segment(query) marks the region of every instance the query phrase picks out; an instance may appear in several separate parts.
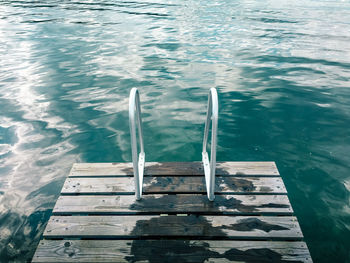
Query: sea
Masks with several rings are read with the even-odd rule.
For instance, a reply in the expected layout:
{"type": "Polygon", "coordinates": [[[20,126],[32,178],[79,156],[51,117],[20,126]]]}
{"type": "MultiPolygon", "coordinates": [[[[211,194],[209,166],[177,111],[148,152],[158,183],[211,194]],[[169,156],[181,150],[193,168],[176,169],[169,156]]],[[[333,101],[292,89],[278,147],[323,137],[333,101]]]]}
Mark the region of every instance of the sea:
{"type": "Polygon", "coordinates": [[[291,202],[314,262],[350,262],[350,2],[325,0],[124,0],[0,0],[0,262],[25,262],[31,259],[72,164],[76,162],[131,162],[131,151],[128,118],[128,98],[131,88],[136,87],[140,92],[146,156],[146,161],[200,161],[208,92],[211,87],[217,88],[219,100],[217,161],[275,161],[287,188],[291,202]]]}

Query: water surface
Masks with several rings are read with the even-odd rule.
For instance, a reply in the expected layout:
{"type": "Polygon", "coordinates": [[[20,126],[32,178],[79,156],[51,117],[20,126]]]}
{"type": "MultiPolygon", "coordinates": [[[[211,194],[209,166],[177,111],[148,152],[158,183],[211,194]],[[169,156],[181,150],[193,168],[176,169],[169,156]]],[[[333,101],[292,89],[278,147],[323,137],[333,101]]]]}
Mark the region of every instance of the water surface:
{"type": "Polygon", "coordinates": [[[31,259],[66,176],[74,162],[118,162],[131,160],[127,112],[128,94],[131,87],[138,87],[141,93],[147,161],[200,161],[208,89],[214,86],[218,89],[220,104],[219,137],[217,159],[223,161],[276,161],[289,193],[290,199],[315,262],[350,262],[350,135],[350,3],[346,1],[237,1],[171,0],[117,1],[113,0],[91,1],[0,1],[0,262],[23,261],[31,259]]]}

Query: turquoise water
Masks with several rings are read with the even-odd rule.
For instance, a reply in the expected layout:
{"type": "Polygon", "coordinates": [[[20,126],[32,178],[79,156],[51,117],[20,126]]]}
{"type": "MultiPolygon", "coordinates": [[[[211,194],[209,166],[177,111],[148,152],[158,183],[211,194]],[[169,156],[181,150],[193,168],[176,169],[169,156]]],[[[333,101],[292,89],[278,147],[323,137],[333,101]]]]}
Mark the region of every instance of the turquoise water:
{"type": "Polygon", "coordinates": [[[23,261],[31,258],[68,172],[74,162],[115,162],[131,160],[127,111],[129,88],[139,87],[143,111],[145,146],[148,161],[189,161],[200,160],[208,88],[214,87],[218,89],[220,106],[218,160],[243,160],[276,161],[289,193],[290,199],[315,262],[350,262],[350,58],[350,1],[210,1],[199,0],[91,1],[0,1],[0,262],[23,261]]]}

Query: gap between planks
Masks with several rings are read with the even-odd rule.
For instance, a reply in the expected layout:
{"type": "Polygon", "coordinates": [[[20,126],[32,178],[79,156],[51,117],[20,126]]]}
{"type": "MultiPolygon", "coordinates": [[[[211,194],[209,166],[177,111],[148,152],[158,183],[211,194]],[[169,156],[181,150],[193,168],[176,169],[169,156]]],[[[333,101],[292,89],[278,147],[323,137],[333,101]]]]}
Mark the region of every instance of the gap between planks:
{"type": "Polygon", "coordinates": [[[170,252],[178,259],[185,254],[184,260],[190,258],[195,262],[202,262],[201,258],[205,256],[211,262],[239,262],[253,259],[259,263],[263,258],[267,262],[284,260],[291,261],[312,262],[306,244],[299,241],[303,238],[297,219],[292,216],[293,211],[288,199],[284,185],[274,162],[218,162],[217,179],[221,184],[220,192],[226,195],[218,195],[213,203],[208,203],[205,195],[156,195],[151,191],[160,192],[164,186],[176,193],[204,193],[203,167],[200,162],[193,163],[146,163],[145,176],[146,194],[141,201],[135,201],[134,196],[114,196],[102,194],[125,194],[126,190],[133,194],[132,163],[112,163],[74,164],[61,196],[58,200],[44,234],[45,240],[41,240],[32,262],[108,262],[112,261],[125,262],[135,261],[150,262],[163,262],[170,252]],[[66,240],[72,238],[94,239],[99,238],[111,240],[66,240]],[[187,216],[159,215],[166,214],[192,214],[187,216]],[[173,251],[183,247],[187,248],[182,253],[173,251]],[[209,241],[205,239],[225,239],[225,241],[209,241]],[[182,186],[188,183],[187,188],[180,190],[177,186],[182,186]],[[165,238],[168,240],[148,240],[152,238],[165,238]],[[125,181],[116,186],[116,179],[125,181]],[[132,238],[143,240],[112,240],[132,238]],[[176,175],[175,179],[169,179],[169,175],[176,175]],[[163,176],[155,179],[146,176],[163,176]],[[65,238],[65,240],[51,240],[56,238],[65,238]],[[174,237],[187,240],[172,240],[174,237]],[[120,186],[129,188],[120,190],[120,186]],[[207,216],[193,215],[193,214],[204,214],[207,216]],[[203,239],[199,242],[191,239],[203,239]],[[81,194],[68,196],[64,194],[81,194]],[[241,240],[235,242],[229,239],[241,240]],[[158,261],[155,255],[159,256],[158,261]]]}

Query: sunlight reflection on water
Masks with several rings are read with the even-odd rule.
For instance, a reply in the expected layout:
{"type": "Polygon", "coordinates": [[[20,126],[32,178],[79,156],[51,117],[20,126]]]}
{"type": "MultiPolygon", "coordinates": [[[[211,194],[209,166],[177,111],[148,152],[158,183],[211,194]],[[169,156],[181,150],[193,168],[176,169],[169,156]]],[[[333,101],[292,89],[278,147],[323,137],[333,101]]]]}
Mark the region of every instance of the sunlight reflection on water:
{"type": "Polygon", "coordinates": [[[216,87],[219,93],[220,109],[218,160],[275,160],[287,186],[293,207],[298,217],[315,262],[344,262],[349,259],[349,160],[350,70],[350,6],[348,2],[326,1],[176,1],[166,0],[144,1],[51,1],[1,1],[0,10],[0,100],[2,112],[0,118],[0,261],[31,259],[32,255],[67,174],[73,162],[96,162],[131,161],[127,112],[129,89],[135,86],[140,89],[144,122],[145,144],[148,161],[199,161],[208,88],[216,87]]]}

